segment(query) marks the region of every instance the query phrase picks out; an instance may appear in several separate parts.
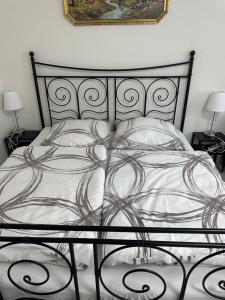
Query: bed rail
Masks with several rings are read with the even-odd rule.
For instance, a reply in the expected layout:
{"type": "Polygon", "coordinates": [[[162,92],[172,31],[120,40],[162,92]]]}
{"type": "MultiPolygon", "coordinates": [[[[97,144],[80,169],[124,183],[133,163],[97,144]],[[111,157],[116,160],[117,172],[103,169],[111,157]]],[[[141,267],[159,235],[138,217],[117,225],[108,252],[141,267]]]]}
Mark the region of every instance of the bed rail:
{"type": "MultiPolygon", "coordinates": [[[[45,292],[43,287],[47,284],[50,277],[50,273],[47,266],[42,262],[31,260],[20,260],[11,263],[8,269],[7,275],[13,287],[24,293],[24,296],[14,300],[25,299],[33,299],[40,300],[52,295],[58,294],[67,288],[73,288],[75,300],[81,299],[79,287],[78,273],[76,265],[76,251],[73,245],[80,244],[88,244],[92,245],[93,253],[95,280],[95,296],[97,300],[101,300],[101,289],[103,288],[116,299],[126,299],[112,291],[109,286],[105,283],[102,271],[105,262],[110,256],[127,248],[136,247],[143,247],[153,249],[157,251],[163,252],[172,257],[176,263],[180,268],[182,281],[177,299],[181,300],[185,299],[188,283],[193,272],[201,265],[211,258],[216,256],[225,254],[225,244],[221,243],[199,242],[190,242],[168,241],[163,239],[163,235],[169,233],[173,234],[210,235],[225,235],[225,229],[174,228],[144,227],[139,228],[123,227],[97,226],[78,226],[35,224],[0,224],[1,230],[6,229],[16,233],[19,230],[40,230],[52,232],[65,232],[69,231],[76,232],[85,232],[89,231],[98,233],[98,238],[48,237],[50,236],[36,237],[26,234],[22,237],[14,236],[0,236],[0,251],[5,248],[20,244],[34,244],[54,251],[66,264],[70,272],[69,278],[64,286],[52,291],[45,292]],[[38,282],[33,282],[29,274],[23,277],[23,281],[27,287],[22,286],[13,279],[12,273],[15,265],[26,263],[38,265],[46,274],[46,279],[38,282]],[[200,259],[196,262],[187,270],[186,264],[178,257],[167,248],[204,248],[210,250],[208,255],[200,259]],[[162,240],[128,240],[106,239],[102,238],[102,232],[141,232],[147,234],[160,233],[162,236],[162,240]],[[118,247],[107,254],[104,258],[100,258],[99,246],[104,244],[117,245],[118,247]],[[68,245],[69,256],[67,256],[54,247],[54,243],[62,243],[68,245]],[[37,292],[37,285],[41,290],[37,292]],[[31,289],[35,286],[35,290],[31,289]]],[[[151,282],[140,283],[141,289],[137,290],[127,284],[126,279],[132,274],[140,272],[147,272],[161,280],[162,284],[162,291],[151,300],[162,299],[167,294],[167,280],[159,273],[146,269],[146,265],[143,265],[138,268],[132,269],[124,275],[122,280],[124,287],[132,294],[146,294],[151,288],[151,282]]],[[[225,266],[214,266],[211,271],[204,275],[202,279],[202,288],[207,294],[216,299],[224,299],[225,281],[221,280],[217,283],[221,293],[216,294],[214,289],[208,285],[211,276],[218,272],[225,270],[225,266]]],[[[3,293],[0,293],[0,300],[5,300],[3,293]]]]}

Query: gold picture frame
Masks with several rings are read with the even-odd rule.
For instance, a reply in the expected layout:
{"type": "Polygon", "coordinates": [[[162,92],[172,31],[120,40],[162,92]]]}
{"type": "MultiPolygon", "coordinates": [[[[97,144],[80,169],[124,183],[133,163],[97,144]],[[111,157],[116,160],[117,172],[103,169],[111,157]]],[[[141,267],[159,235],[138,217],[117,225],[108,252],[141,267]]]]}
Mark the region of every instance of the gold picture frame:
{"type": "Polygon", "coordinates": [[[124,24],[153,24],[157,23],[167,14],[168,10],[168,4],[169,0],[64,0],[64,12],[66,17],[75,25],[101,25],[124,24]]]}

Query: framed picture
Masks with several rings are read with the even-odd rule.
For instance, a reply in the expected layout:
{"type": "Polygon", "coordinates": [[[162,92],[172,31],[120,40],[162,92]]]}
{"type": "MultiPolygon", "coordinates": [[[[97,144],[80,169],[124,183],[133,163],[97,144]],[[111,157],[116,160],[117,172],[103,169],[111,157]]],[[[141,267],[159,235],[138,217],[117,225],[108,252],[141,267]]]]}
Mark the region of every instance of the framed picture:
{"type": "Polygon", "coordinates": [[[161,19],[168,11],[168,0],[64,0],[64,8],[65,14],[74,25],[109,24],[141,24],[158,23],[161,19]]]}

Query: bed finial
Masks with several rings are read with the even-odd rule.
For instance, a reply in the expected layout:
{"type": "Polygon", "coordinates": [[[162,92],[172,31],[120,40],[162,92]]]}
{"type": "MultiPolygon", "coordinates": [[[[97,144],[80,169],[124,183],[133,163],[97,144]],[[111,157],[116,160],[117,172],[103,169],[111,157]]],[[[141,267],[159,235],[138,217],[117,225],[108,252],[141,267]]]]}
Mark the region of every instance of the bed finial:
{"type": "Polygon", "coordinates": [[[193,50],[190,52],[190,57],[193,58],[194,58],[196,52],[193,50]]]}
{"type": "Polygon", "coordinates": [[[36,54],[32,51],[29,52],[31,59],[32,60],[34,60],[34,55],[36,54]]]}

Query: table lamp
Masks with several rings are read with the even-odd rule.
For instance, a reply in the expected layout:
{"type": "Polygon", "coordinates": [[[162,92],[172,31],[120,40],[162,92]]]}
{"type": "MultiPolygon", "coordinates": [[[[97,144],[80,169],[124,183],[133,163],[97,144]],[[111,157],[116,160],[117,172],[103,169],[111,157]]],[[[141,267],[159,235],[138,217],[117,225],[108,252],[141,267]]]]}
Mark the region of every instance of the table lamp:
{"type": "Polygon", "coordinates": [[[16,124],[17,128],[14,130],[14,134],[15,133],[21,134],[23,131],[19,126],[17,115],[16,111],[21,109],[23,106],[21,101],[16,91],[8,91],[4,92],[4,110],[7,111],[13,111],[16,120],[16,124]]]}
{"type": "Polygon", "coordinates": [[[209,131],[205,132],[205,135],[212,137],[216,136],[215,135],[215,133],[213,130],[214,121],[215,121],[216,112],[221,112],[225,111],[225,92],[223,91],[217,91],[210,94],[207,100],[206,107],[205,107],[208,111],[212,111],[213,113],[213,115],[211,127],[209,131]]]}

